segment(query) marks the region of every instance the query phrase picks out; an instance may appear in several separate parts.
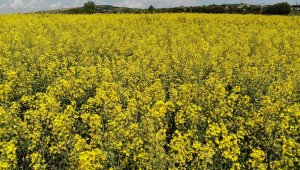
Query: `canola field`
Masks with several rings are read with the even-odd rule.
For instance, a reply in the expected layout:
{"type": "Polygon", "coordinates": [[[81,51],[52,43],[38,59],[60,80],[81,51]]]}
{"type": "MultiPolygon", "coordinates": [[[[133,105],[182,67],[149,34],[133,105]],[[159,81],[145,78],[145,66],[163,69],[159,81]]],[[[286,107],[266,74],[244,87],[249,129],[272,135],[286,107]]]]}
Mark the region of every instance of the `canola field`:
{"type": "Polygon", "coordinates": [[[63,15],[0,15],[0,169],[143,169],[206,169],[210,170],[225,169],[300,169],[300,17],[284,16],[179,14],[63,15]]]}

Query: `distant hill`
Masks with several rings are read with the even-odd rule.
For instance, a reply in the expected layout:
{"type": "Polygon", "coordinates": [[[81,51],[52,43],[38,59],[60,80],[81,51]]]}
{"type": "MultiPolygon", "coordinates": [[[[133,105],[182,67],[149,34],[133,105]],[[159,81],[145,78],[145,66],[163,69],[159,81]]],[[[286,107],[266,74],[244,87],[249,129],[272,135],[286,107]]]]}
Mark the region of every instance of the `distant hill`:
{"type": "MultiPolygon", "coordinates": [[[[272,5],[261,5],[263,4],[258,5],[246,4],[243,3],[239,4],[228,4],[216,5],[198,6],[184,7],[184,6],[169,8],[154,8],[144,9],[138,8],[118,7],[110,5],[95,5],[93,8],[91,13],[218,13],[241,14],[275,14],[286,15],[290,13],[292,8],[288,3],[280,3],[272,5]]],[[[36,13],[52,13],[75,14],[81,14],[88,13],[84,7],[78,7],[76,8],[58,9],[54,10],[40,11],[36,13]]],[[[299,9],[298,6],[294,6],[293,9],[299,9]]]]}
{"type": "MultiPolygon", "coordinates": [[[[147,11],[144,9],[134,8],[122,7],[118,7],[110,5],[97,5],[95,11],[95,13],[133,13],[147,11]]],[[[71,14],[75,14],[84,13],[84,8],[82,7],[79,7],[75,8],[69,8],[59,9],[51,10],[39,11],[36,13],[60,13],[71,14]]]]}
{"type": "Polygon", "coordinates": [[[134,12],[142,11],[144,9],[134,8],[122,7],[118,7],[110,5],[97,5],[96,8],[96,12],[99,13],[119,13],[134,12]]]}

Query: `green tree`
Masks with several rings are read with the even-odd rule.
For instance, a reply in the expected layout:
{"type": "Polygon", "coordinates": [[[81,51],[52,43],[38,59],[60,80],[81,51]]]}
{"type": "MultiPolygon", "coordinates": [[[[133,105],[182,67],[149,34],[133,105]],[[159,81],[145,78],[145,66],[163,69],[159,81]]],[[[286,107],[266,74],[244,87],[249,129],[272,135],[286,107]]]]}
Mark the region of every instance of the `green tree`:
{"type": "Polygon", "coordinates": [[[89,1],[85,3],[84,2],[84,7],[83,8],[85,13],[91,14],[95,12],[96,10],[96,4],[94,2],[90,1],[89,1]]]}
{"type": "Polygon", "coordinates": [[[263,13],[266,14],[272,14],[287,15],[291,12],[291,6],[286,2],[282,3],[278,3],[268,7],[264,8],[263,13]]]}
{"type": "Polygon", "coordinates": [[[152,13],[156,10],[155,9],[151,4],[148,9],[148,12],[152,13]]]}

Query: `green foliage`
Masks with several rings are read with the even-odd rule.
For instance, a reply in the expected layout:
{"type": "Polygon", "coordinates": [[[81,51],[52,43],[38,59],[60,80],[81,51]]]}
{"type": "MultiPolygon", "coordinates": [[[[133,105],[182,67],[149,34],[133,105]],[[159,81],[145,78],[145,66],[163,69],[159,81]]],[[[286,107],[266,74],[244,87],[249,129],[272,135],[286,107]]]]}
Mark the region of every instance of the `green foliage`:
{"type": "Polygon", "coordinates": [[[96,10],[96,4],[94,2],[90,1],[89,1],[85,3],[84,2],[83,11],[85,13],[91,14],[94,13],[96,10]]]}
{"type": "Polygon", "coordinates": [[[291,12],[291,6],[287,3],[279,3],[274,5],[264,6],[259,5],[237,4],[226,4],[218,5],[212,4],[214,5],[200,6],[183,7],[163,8],[155,8],[151,5],[146,9],[133,8],[121,7],[117,7],[109,5],[96,5],[93,1],[89,1],[84,4],[84,7],[74,8],[66,10],[53,10],[48,13],[56,13],[77,14],[81,14],[86,13],[90,14],[95,13],[211,13],[218,14],[222,13],[237,14],[273,14],[286,15],[291,12]]]}
{"type": "Polygon", "coordinates": [[[278,3],[271,6],[266,7],[263,9],[263,13],[266,14],[271,14],[275,15],[273,14],[282,15],[288,15],[291,11],[291,6],[286,2],[284,3],[278,3]]]}
{"type": "Polygon", "coordinates": [[[155,9],[151,4],[148,8],[148,12],[151,13],[152,13],[156,10],[155,9]]]}
{"type": "Polygon", "coordinates": [[[290,11],[292,12],[288,15],[293,16],[300,16],[300,11],[293,10],[294,11],[290,11]]]}

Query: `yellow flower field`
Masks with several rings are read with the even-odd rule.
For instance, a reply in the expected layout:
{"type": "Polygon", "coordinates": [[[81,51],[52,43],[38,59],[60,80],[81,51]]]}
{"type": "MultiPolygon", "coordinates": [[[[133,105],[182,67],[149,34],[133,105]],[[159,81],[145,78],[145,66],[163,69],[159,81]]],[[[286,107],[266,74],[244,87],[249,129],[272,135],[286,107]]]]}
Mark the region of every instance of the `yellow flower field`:
{"type": "Polygon", "coordinates": [[[189,169],[300,169],[300,17],[284,16],[180,14],[157,14],[81,15],[27,15],[0,15],[0,169],[189,169]]]}

